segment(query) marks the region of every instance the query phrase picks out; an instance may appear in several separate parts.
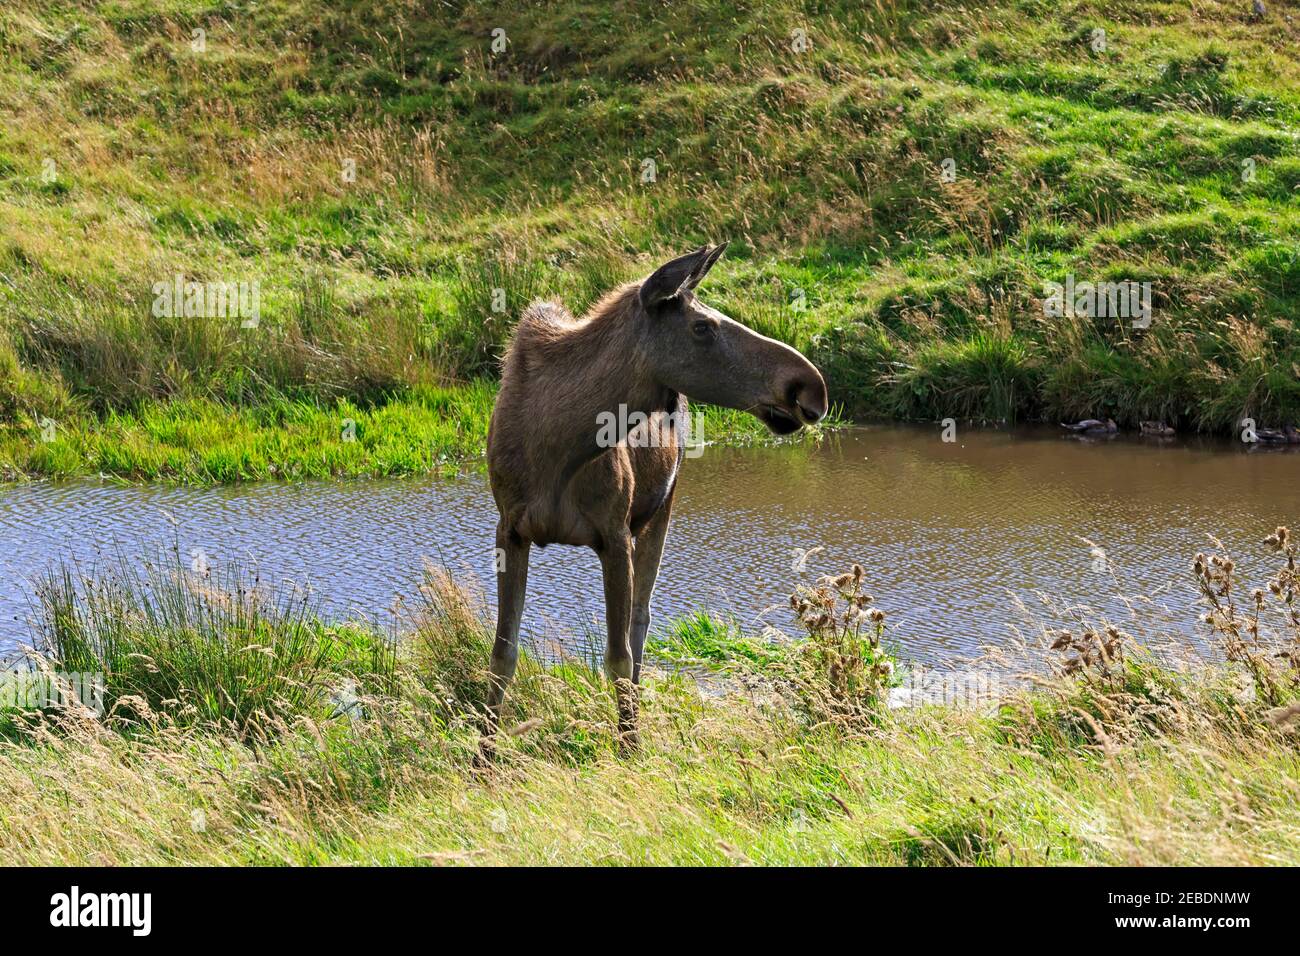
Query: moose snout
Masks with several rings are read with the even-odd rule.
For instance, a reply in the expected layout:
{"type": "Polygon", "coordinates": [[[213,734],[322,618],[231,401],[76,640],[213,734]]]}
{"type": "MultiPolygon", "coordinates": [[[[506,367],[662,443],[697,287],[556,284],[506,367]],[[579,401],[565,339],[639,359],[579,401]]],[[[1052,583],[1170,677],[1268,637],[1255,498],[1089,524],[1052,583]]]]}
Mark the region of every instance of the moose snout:
{"type": "Polygon", "coordinates": [[[824,418],[828,409],[828,400],[827,389],[823,378],[815,368],[809,366],[807,371],[792,379],[786,386],[784,394],[787,407],[796,412],[804,424],[814,424],[824,418]]]}

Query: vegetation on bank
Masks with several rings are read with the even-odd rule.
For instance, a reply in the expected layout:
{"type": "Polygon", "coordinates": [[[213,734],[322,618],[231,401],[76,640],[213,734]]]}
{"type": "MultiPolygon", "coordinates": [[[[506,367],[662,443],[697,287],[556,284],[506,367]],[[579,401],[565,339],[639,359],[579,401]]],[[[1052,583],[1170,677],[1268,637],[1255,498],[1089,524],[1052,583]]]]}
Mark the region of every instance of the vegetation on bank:
{"type": "Polygon", "coordinates": [[[1273,4],[1260,24],[1238,0],[1201,3],[1002,0],[986,4],[794,2],[581,5],[569,0],[516,4],[414,0],[37,0],[0,10],[0,469],[9,475],[83,473],[210,480],[277,475],[406,473],[436,468],[479,443],[496,356],[519,309],[533,296],[558,295],[578,312],[611,286],[704,239],[731,238],[729,255],[709,279],[710,301],[744,321],[812,353],[848,415],[893,417],[1166,419],[1184,430],[1228,430],[1243,416],[1267,426],[1300,419],[1300,41],[1300,20],[1273,4]],[[1152,322],[1044,315],[1044,282],[1151,282],[1152,322]],[[259,316],[166,318],[155,300],[175,280],[259,284],[259,316]],[[468,427],[454,437],[435,420],[440,402],[458,408],[468,427]],[[337,438],[347,417],[369,436],[350,448],[337,438]]]}
{"type": "MultiPolygon", "coordinates": [[[[268,400],[251,405],[231,406],[205,397],[144,404],[131,412],[109,412],[102,418],[76,418],[54,424],[48,440],[0,434],[0,481],[39,475],[64,478],[91,473],[118,480],[160,480],[203,484],[272,479],[292,480],[346,477],[391,477],[453,472],[481,465],[496,385],[478,379],[464,386],[416,386],[399,397],[368,407],[343,398],[328,406],[307,400],[268,400]]],[[[704,443],[733,445],[815,441],[846,423],[836,410],[817,426],[783,441],[771,436],[756,418],[730,409],[702,406],[693,409],[692,427],[698,427],[704,443]]]]}
{"type": "Polygon", "coordinates": [[[896,674],[884,612],[864,593],[862,568],[797,591],[791,602],[803,635],[776,646],[705,624],[669,625],[660,640],[707,648],[730,681],[703,694],[691,676],[653,668],[641,698],[641,750],[627,757],[615,752],[613,689],[587,658],[523,656],[494,764],[474,770],[490,636],[477,599],[431,568],[396,640],[369,626],[321,623],[299,592],[276,595],[246,576],[194,572],[176,560],[85,575],[67,568],[42,583],[38,636],[50,667],[103,671],[104,717],[69,708],[3,711],[0,732],[0,862],[7,864],[738,864],[1300,864],[1300,581],[1295,540],[1281,528],[1268,542],[1281,566],[1259,591],[1244,592],[1227,555],[1197,556],[1193,573],[1206,594],[1209,632],[1222,643],[1223,660],[1190,668],[1156,659],[1113,624],[1046,632],[1039,680],[982,710],[944,706],[887,708],[883,697],[896,674]]]}

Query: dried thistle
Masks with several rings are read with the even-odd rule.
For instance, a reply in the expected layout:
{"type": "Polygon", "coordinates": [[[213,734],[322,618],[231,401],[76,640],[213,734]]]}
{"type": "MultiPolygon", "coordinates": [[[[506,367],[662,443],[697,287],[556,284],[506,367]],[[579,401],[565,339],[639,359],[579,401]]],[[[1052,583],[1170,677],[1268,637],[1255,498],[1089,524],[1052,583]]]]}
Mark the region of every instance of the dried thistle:
{"type": "Polygon", "coordinates": [[[1262,543],[1274,553],[1281,555],[1286,561],[1263,587],[1250,591],[1248,611],[1239,610],[1234,600],[1234,561],[1225,555],[1196,555],[1192,570],[1208,609],[1202,619],[1217,639],[1227,660],[1244,665],[1253,678],[1257,693],[1271,706],[1277,706],[1300,685],[1300,572],[1297,568],[1298,546],[1286,526],[1279,526],[1262,543]]]}
{"type": "Polygon", "coordinates": [[[801,587],[790,599],[790,605],[806,636],[800,645],[791,682],[803,709],[818,722],[828,721],[841,725],[855,725],[875,718],[883,706],[885,692],[895,678],[895,663],[881,648],[886,613],[872,606],[873,597],[861,590],[866,573],[861,564],[854,564],[850,572],[821,578],[813,588],[801,587]]]}

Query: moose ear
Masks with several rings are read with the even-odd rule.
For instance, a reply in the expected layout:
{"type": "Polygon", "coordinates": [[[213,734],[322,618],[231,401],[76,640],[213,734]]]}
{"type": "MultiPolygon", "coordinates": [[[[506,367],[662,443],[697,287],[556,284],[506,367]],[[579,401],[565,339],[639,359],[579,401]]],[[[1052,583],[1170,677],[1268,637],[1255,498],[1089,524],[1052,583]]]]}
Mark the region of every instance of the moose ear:
{"type": "Polygon", "coordinates": [[[704,259],[697,269],[693,271],[686,284],[688,288],[694,289],[713,267],[726,249],[729,242],[725,241],[707,253],[704,259]]]}
{"type": "Polygon", "coordinates": [[[711,254],[707,246],[702,247],[670,261],[660,267],[641,284],[640,299],[643,306],[649,309],[676,295],[684,288],[692,288],[702,275],[701,268],[707,269],[704,264],[711,254]]]}

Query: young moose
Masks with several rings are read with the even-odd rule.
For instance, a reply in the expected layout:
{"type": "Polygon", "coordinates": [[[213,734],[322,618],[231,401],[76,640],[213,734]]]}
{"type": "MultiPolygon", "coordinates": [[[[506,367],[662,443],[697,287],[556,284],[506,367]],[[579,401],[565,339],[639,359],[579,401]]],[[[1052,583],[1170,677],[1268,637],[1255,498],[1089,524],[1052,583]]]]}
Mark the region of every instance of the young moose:
{"type": "Polygon", "coordinates": [[[488,440],[489,478],[498,510],[498,619],[490,666],[487,748],[497,727],[503,696],[516,666],[530,546],[555,543],[591,547],[602,564],[608,638],[605,666],[617,689],[620,744],[637,746],[635,689],[640,677],[652,595],[668,525],[677,476],[686,449],[687,397],[751,412],[777,434],[788,434],[821,419],[827,411],[827,390],[819,371],[796,350],[761,335],[700,302],[693,291],[722,254],[726,244],[703,248],[666,263],[644,280],[617,288],[578,321],[557,304],[537,303],[525,310],[504,360],[502,383],[492,417],[488,440]],[[638,424],[614,447],[598,423],[612,415],[638,424]]]}

